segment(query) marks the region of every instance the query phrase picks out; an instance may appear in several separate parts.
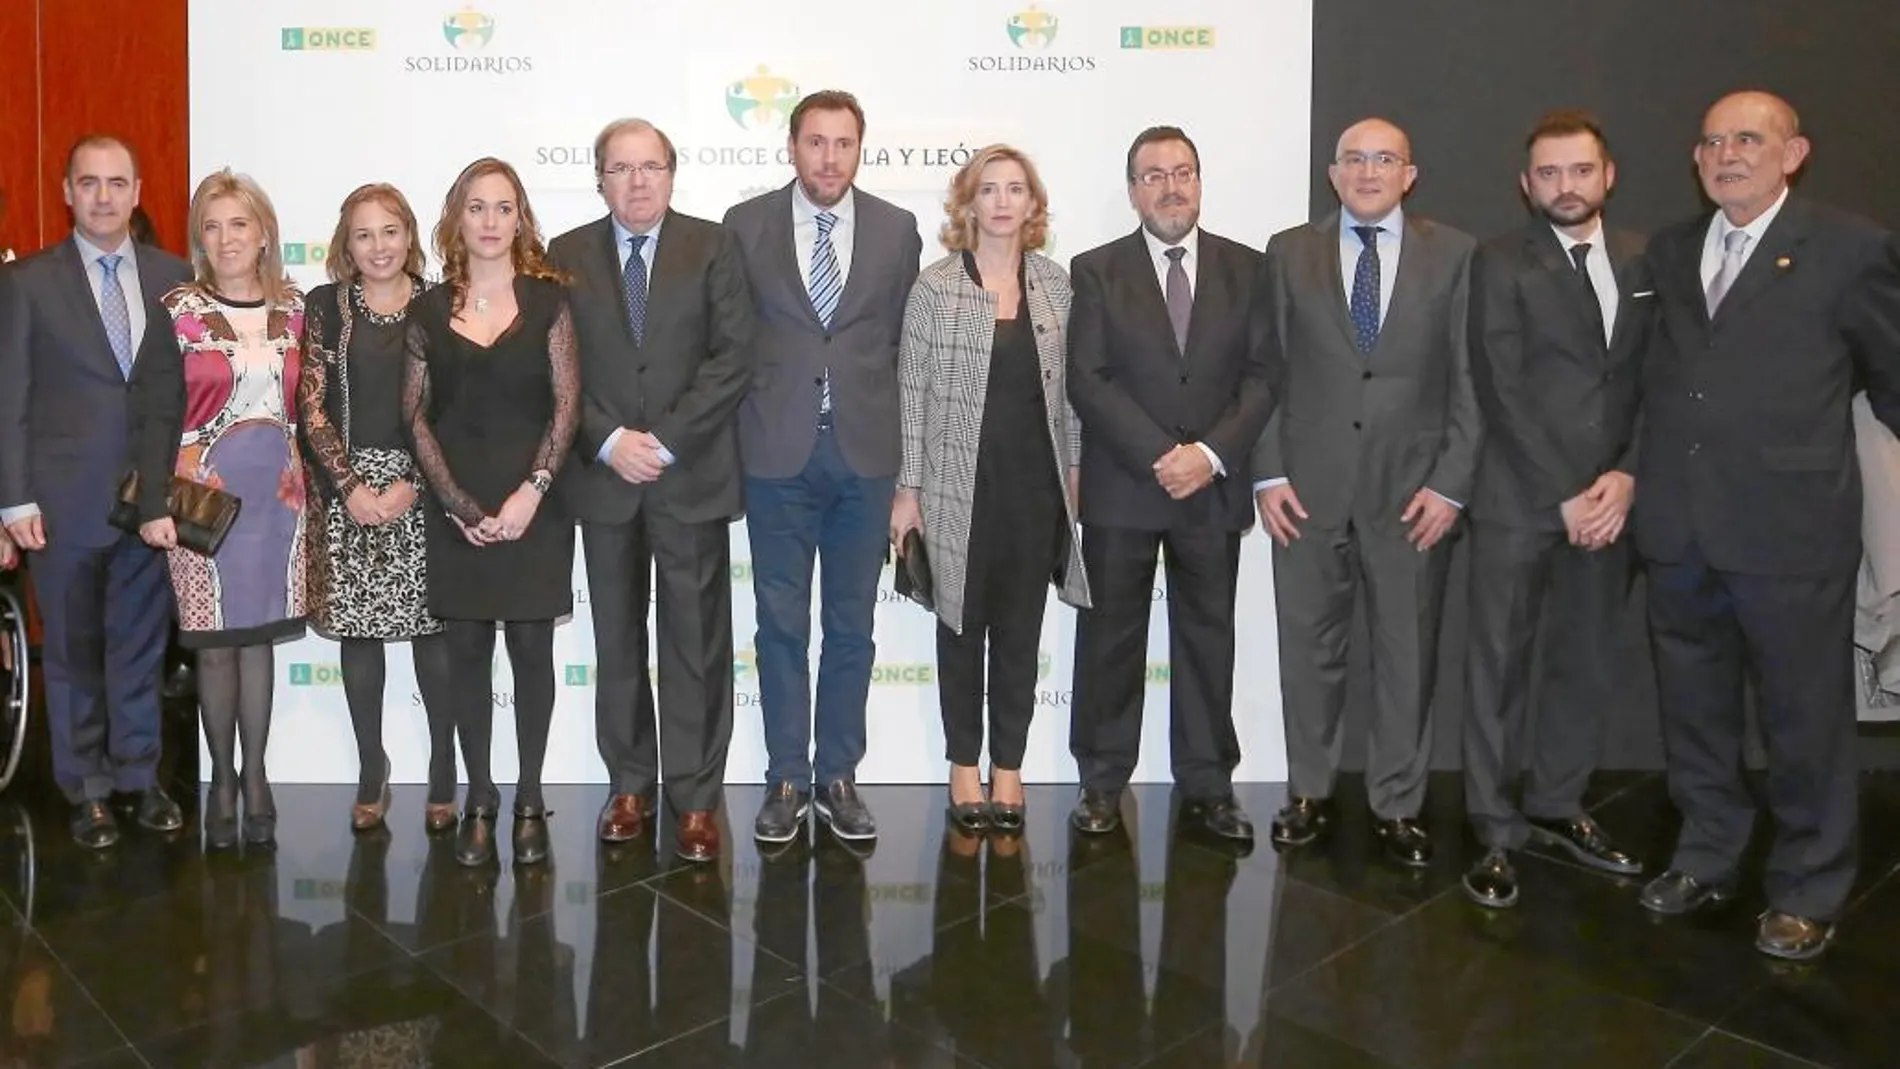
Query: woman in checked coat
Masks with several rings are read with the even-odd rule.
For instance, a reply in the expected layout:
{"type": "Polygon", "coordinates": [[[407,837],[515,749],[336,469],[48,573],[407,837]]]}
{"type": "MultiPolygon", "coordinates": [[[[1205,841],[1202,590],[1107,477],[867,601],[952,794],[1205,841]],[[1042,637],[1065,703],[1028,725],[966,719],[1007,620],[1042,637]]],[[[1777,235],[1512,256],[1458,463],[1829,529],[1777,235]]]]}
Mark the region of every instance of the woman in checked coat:
{"type": "Polygon", "coordinates": [[[995,144],[977,152],[952,180],[940,239],[950,254],[921,272],[909,299],[899,353],[903,457],[891,524],[891,539],[901,555],[906,533],[920,528],[934,583],[940,700],[950,771],[951,822],[964,831],[1020,832],[1025,818],[1021,770],[1032,713],[1046,587],[1054,582],[1064,602],[1083,608],[1090,603],[1075,510],[1074,477],[1081,431],[1066,398],[1066,334],[1072,292],[1065,272],[1038,252],[1047,236],[1047,195],[1032,162],[1017,149],[995,144]],[[977,765],[984,744],[986,692],[991,771],[987,800],[977,765]]]}

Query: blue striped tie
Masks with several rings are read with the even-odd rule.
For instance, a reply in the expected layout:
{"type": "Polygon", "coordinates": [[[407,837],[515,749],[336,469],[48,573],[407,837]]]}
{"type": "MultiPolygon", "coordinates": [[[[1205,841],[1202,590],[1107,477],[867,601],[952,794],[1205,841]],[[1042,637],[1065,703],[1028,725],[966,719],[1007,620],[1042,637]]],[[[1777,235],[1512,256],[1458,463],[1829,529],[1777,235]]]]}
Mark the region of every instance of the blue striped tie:
{"type": "MultiPolygon", "coordinates": [[[[844,286],[841,270],[831,238],[831,233],[837,221],[836,213],[821,210],[816,217],[818,233],[814,243],[810,269],[809,295],[814,309],[821,323],[828,329],[837,309],[844,286]]],[[[827,367],[824,375],[821,398],[821,412],[829,412],[831,408],[831,394],[827,367]]]]}
{"type": "Polygon", "coordinates": [[[110,254],[100,257],[103,279],[100,292],[100,307],[103,325],[118,365],[123,375],[129,379],[133,362],[133,354],[129,308],[117,271],[122,255],[110,254]]]}

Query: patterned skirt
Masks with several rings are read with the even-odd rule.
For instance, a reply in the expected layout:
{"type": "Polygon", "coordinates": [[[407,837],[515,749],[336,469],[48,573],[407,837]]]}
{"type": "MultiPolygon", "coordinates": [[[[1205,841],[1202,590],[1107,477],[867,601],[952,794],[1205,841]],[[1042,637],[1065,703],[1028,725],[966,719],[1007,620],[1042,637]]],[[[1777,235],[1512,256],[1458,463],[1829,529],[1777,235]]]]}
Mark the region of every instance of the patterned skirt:
{"type": "Polygon", "coordinates": [[[351,467],[372,490],[381,491],[400,479],[410,479],[418,493],[416,503],[403,515],[381,526],[365,527],[354,521],[341,498],[327,494],[319,511],[313,558],[316,574],[312,589],[313,620],[320,632],[336,638],[401,639],[443,631],[443,624],[427,612],[427,559],[425,547],[424,504],[430,497],[407,451],[361,448],[351,452],[351,467]]]}

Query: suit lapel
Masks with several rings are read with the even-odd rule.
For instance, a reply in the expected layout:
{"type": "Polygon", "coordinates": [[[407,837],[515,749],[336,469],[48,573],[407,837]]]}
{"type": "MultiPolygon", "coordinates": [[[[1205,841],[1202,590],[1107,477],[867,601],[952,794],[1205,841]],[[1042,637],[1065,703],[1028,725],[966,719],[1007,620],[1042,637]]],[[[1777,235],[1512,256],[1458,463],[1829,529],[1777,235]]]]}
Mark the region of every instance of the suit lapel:
{"type": "MultiPolygon", "coordinates": [[[[1380,321],[1378,338],[1369,357],[1376,356],[1387,333],[1396,327],[1402,328],[1414,305],[1418,305],[1430,250],[1428,245],[1432,237],[1429,226],[1407,217],[1404,223],[1404,232],[1399,251],[1392,298],[1380,321]]],[[[1335,285],[1336,294],[1342,291],[1335,285]]],[[[1334,245],[1337,256],[1338,241],[1334,245]]]]}
{"type": "Polygon", "coordinates": [[[880,227],[874,209],[867,211],[869,205],[865,196],[853,190],[854,216],[852,231],[851,265],[831,324],[835,329],[847,323],[857,304],[862,303],[873,287],[875,279],[883,277],[889,270],[875,259],[885,245],[873,238],[865,240],[880,227]]]}
{"type": "MultiPolygon", "coordinates": [[[[623,273],[615,231],[611,217],[605,217],[596,224],[598,232],[590,237],[588,255],[594,262],[596,299],[603,302],[603,306],[617,310],[615,317],[629,346],[637,346],[625,311],[626,301],[621,279],[623,273]]],[[[649,285],[649,317],[653,306],[649,285]]]]}
{"type": "Polygon", "coordinates": [[[81,347],[103,369],[109,369],[114,377],[123,377],[104,327],[100,311],[95,300],[82,255],[71,237],[59,246],[58,256],[61,262],[61,272],[65,277],[60,288],[67,296],[75,323],[87,343],[81,347]]]}
{"type": "MultiPolygon", "coordinates": [[[[1586,302],[1592,300],[1591,290],[1585,287],[1576,270],[1574,262],[1549,224],[1540,220],[1532,223],[1529,235],[1533,256],[1540,267],[1551,273],[1566,297],[1565,303],[1573,320],[1584,336],[1592,341],[1592,351],[1601,353],[1604,349],[1602,332],[1595,317],[1591,316],[1586,302]]],[[[1619,308],[1625,302],[1619,297],[1619,308]]]]}
{"type": "MultiPolygon", "coordinates": [[[[1227,282],[1226,266],[1222,250],[1218,244],[1210,241],[1204,229],[1199,235],[1197,256],[1198,261],[1186,351],[1182,355],[1184,360],[1196,350],[1196,341],[1206,336],[1210,327],[1202,325],[1219,322],[1225,309],[1229,307],[1232,299],[1227,282]]],[[[1172,325],[1170,320],[1169,332],[1172,337],[1172,325]]]]}
{"type": "Polygon", "coordinates": [[[1644,281],[1639,266],[1643,253],[1643,243],[1634,235],[1606,228],[1604,232],[1618,289],[1618,302],[1608,351],[1612,357],[1617,356],[1619,346],[1623,344],[1632,323],[1637,286],[1644,281]]]}
{"type": "Polygon", "coordinates": [[[810,326],[817,330],[824,329],[813,308],[798,266],[796,238],[792,222],[793,196],[792,185],[788,184],[783,190],[781,196],[775,197],[767,219],[767,247],[777,250],[772,254],[778,261],[777,276],[782,280],[786,291],[785,298],[793,307],[802,307],[810,326]]]}
{"type": "Polygon", "coordinates": [[[1340,237],[1341,215],[1336,211],[1314,227],[1320,239],[1319,246],[1315,251],[1311,267],[1318,277],[1313,279],[1325,296],[1324,301],[1349,349],[1356,351],[1357,337],[1343,285],[1340,237]]]}
{"type": "Polygon", "coordinates": [[[1809,221],[1802,203],[1791,196],[1762,237],[1758,247],[1750,254],[1746,264],[1717,309],[1714,321],[1720,322],[1737,314],[1736,310],[1744,306],[1768,288],[1792,267],[1795,261],[1795,251],[1808,235],[1809,221]]]}
{"type": "MultiPolygon", "coordinates": [[[[1177,359],[1184,356],[1176,342],[1163,291],[1143,231],[1139,228],[1121,242],[1120,255],[1122,259],[1121,271],[1134,287],[1134,309],[1160,336],[1177,359]]],[[[1190,335],[1192,330],[1193,310],[1190,315],[1190,335]]],[[[1199,267],[1206,268],[1205,257],[1199,267]]]]}
{"type": "Polygon", "coordinates": [[[645,337],[651,341],[662,327],[665,317],[656,313],[670,306],[666,300],[674,291],[688,288],[686,281],[692,250],[688,247],[692,239],[690,231],[679,221],[677,215],[669,210],[662,224],[659,240],[654,250],[654,259],[650,277],[645,337]]]}

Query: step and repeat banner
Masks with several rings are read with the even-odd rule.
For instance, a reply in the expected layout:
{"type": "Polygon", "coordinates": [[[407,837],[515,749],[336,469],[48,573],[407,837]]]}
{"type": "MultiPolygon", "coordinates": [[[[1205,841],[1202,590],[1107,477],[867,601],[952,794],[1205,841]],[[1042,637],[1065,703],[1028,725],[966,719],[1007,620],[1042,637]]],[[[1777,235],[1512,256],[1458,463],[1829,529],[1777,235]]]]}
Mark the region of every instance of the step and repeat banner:
{"type": "MultiPolygon", "coordinates": [[[[717,220],[730,205],[791,181],[786,120],[800,96],[825,87],[853,91],[868,114],[858,186],[915,212],[931,262],[948,181],[972,150],[1001,140],[1034,157],[1052,197],[1051,256],[1061,263],[1136,226],[1123,178],[1127,144],[1146,125],[1176,123],[1197,141],[1203,160],[1203,226],[1253,246],[1306,217],[1309,189],[1312,11],[1310,0],[904,0],[834,0],[821,10],[769,0],[708,0],[693,5],[642,0],[489,0],[478,6],[378,0],[191,0],[191,153],[194,179],[225,165],[254,176],[274,198],[290,272],[306,288],[321,283],[339,203],[359,183],[387,180],[405,191],[427,236],[455,174],[477,156],[498,155],[519,169],[547,239],[605,213],[594,184],[592,139],[608,120],[638,115],[665,129],[679,148],[674,209],[717,220]]],[[[888,567],[880,591],[864,782],[939,782],[945,769],[936,691],[933,617],[893,594],[888,567]]],[[[334,644],[314,636],[280,647],[270,769],[281,782],[352,782],[357,766],[334,644]]],[[[1257,530],[1246,539],[1241,572],[1235,716],[1244,754],[1239,778],[1277,781],[1285,776],[1269,552],[1257,530]]],[[[573,616],[556,629],[557,707],[545,774],[547,782],[604,782],[594,738],[594,648],[586,573],[576,553],[573,616]]],[[[1074,780],[1068,748],[1075,612],[1051,599],[1041,643],[1037,714],[1024,773],[1034,781],[1074,780]]],[[[737,716],[727,778],[757,783],[764,773],[748,538],[742,521],[731,531],[737,716]]],[[[423,779],[428,738],[406,646],[391,645],[385,731],[398,782],[423,779]]],[[[1140,781],[1169,779],[1167,589],[1157,567],[1140,781]]],[[[500,643],[492,673],[497,779],[514,777],[513,681],[500,643]]],[[[813,673],[822,635],[814,603],[813,673]]]]}

